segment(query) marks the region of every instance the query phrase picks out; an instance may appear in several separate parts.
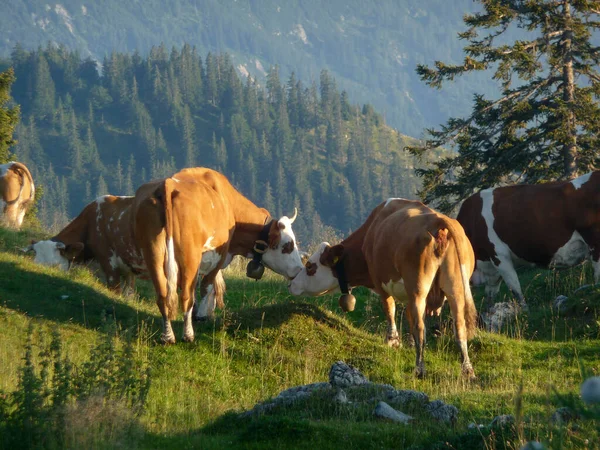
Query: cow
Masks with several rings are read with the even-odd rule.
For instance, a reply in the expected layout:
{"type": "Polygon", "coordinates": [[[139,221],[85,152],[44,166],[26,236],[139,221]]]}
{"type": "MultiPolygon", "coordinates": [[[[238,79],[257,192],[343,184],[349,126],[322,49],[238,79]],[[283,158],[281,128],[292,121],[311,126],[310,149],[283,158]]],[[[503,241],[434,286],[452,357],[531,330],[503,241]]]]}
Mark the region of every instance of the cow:
{"type": "MultiPolygon", "coordinates": [[[[192,308],[195,288],[199,276],[203,278],[204,286],[218,288],[215,282],[221,269],[235,255],[252,256],[246,275],[259,279],[265,266],[289,278],[293,277],[303,268],[292,227],[293,220],[286,216],[273,220],[266,209],[258,207],[234,188],[224,175],[207,168],[190,168],[181,171],[166,179],[142,185],[136,192],[134,204],[134,233],[136,244],[142,253],[157,295],[157,304],[163,319],[162,341],[167,344],[176,343],[171,323],[177,316],[179,302],[184,314],[183,340],[190,342],[194,340],[192,321],[192,308]]],[[[223,292],[215,292],[216,296],[221,296],[223,292]]]]}
{"type": "Polygon", "coordinates": [[[0,185],[1,203],[0,208],[2,212],[2,223],[11,228],[20,229],[27,211],[34,204],[35,190],[33,179],[29,170],[24,164],[17,162],[8,162],[10,163],[0,165],[0,185]]]}
{"type": "Polygon", "coordinates": [[[471,282],[485,284],[485,292],[490,300],[498,294],[502,278],[522,306],[527,306],[515,267],[523,264],[549,268],[571,267],[591,257],[594,271],[595,283],[600,280],[600,171],[594,171],[569,181],[557,182],[534,185],[516,185],[486,189],[469,197],[463,202],[457,217],[472,244],[476,259],[476,269],[471,282]]]}
{"type": "Polygon", "coordinates": [[[67,271],[73,262],[81,263],[94,260],[99,264],[105,276],[108,287],[117,292],[128,288],[133,289],[135,275],[145,272],[144,260],[137,250],[133,237],[132,218],[134,196],[124,197],[105,195],[88,204],[76,218],[51,239],[34,242],[24,251],[34,250],[35,254],[34,262],[46,265],[55,265],[67,271]]]}
{"type": "Polygon", "coordinates": [[[387,320],[387,334],[384,342],[394,347],[401,345],[395,322],[395,301],[407,300],[406,314],[415,343],[416,353],[416,363],[415,374],[419,377],[425,376],[424,352],[425,336],[424,315],[434,313],[441,307],[442,292],[448,299],[454,320],[455,335],[462,357],[462,374],[469,379],[474,379],[475,375],[467,350],[467,340],[473,336],[476,326],[476,310],[468,282],[474,268],[474,255],[470,244],[458,222],[425,206],[421,202],[402,199],[389,199],[374,209],[363,225],[339,244],[332,246],[325,242],[312,254],[302,270],[289,284],[290,294],[316,296],[339,290],[343,293],[339,303],[343,308],[351,287],[364,286],[379,294],[387,320]],[[433,293],[432,304],[428,305],[428,296],[433,293]]]}

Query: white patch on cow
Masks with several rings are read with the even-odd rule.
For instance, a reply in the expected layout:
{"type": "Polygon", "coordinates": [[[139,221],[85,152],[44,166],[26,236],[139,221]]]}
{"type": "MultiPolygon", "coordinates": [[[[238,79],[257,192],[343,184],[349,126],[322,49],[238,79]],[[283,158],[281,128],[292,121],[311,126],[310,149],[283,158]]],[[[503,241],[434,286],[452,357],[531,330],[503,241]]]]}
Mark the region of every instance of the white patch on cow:
{"type": "Polygon", "coordinates": [[[214,311],[216,307],[215,294],[213,285],[212,284],[207,287],[207,293],[202,299],[198,307],[196,315],[197,319],[203,318],[210,317],[214,315],[214,311]]]}
{"type": "Polygon", "coordinates": [[[199,272],[202,276],[207,274],[217,267],[218,264],[221,259],[221,255],[214,250],[203,253],[202,258],[200,265],[199,272]]]}
{"type": "Polygon", "coordinates": [[[494,247],[497,257],[500,262],[497,269],[509,288],[522,300],[523,296],[517,274],[514,268],[513,261],[516,257],[512,252],[506,243],[501,240],[494,229],[493,200],[494,189],[487,189],[480,192],[482,200],[482,215],[486,223],[488,234],[488,238],[490,242],[494,247]]]}
{"type": "Polygon", "coordinates": [[[572,180],[571,182],[573,186],[577,189],[581,188],[590,178],[592,174],[591,172],[586,174],[572,180]]]}
{"type": "Polygon", "coordinates": [[[173,180],[176,182],[180,182],[180,180],[174,177],[172,177],[172,181],[173,180]]]}
{"type": "Polygon", "coordinates": [[[316,265],[316,269],[313,275],[308,275],[305,265],[300,272],[293,278],[289,284],[289,290],[292,295],[306,295],[317,296],[332,292],[339,291],[339,284],[337,278],[335,278],[330,268],[322,265],[320,262],[320,258],[323,252],[330,245],[326,242],[322,242],[315,252],[310,256],[308,260],[311,264],[316,265]]]}
{"type": "Polygon", "coordinates": [[[128,265],[124,263],[120,256],[117,256],[116,252],[113,250],[111,255],[109,259],[109,263],[112,269],[115,270],[119,269],[120,270],[129,271],[129,267],[128,265]]]}
{"type": "Polygon", "coordinates": [[[268,248],[262,258],[263,263],[272,270],[290,279],[292,279],[302,270],[303,266],[296,240],[292,227],[292,221],[286,215],[279,219],[277,224],[280,231],[280,242],[276,249],[268,248]],[[294,242],[294,247],[291,253],[283,253],[283,247],[291,242],[294,242]]]}
{"type": "Polygon", "coordinates": [[[571,267],[581,262],[589,257],[590,253],[590,249],[579,232],[575,231],[567,243],[557,250],[550,263],[550,267],[571,267]]]}
{"type": "Polygon", "coordinates": [[[382,289],[389,295],[399,300],[406,300],[406,292],[403,279],[400,279],[396,281],[391,280],[386,283],[382,283],[382,289]]]}
{"type": "Polygon", "coordinates": [[[215,207],[214,203],[211,199],[211,206],[213,210],[215,207]]]}
{"type": "Polygon", "coordinates": [[[17,217],[17,225],[20,227],[22,225],[26,211],[22,209],[19,213],[17,217]]]}
{"type": "Polygon", "coordinates": [[[60,254],[60,250],[57,245],[60,243],[50,240],[45,240],[33,244],[33,249],[35,253],[34,263],[51,266],[56,266],[65,271],[69,269],[69,262],[67,258],[60,254]]]}
{"type": "Polygon", "coordinates": [[[388,206],[392,201],[399,200],[407,200],[403,198],[388,198],[385,203],[384,206],[384,208],[388,206]]]}

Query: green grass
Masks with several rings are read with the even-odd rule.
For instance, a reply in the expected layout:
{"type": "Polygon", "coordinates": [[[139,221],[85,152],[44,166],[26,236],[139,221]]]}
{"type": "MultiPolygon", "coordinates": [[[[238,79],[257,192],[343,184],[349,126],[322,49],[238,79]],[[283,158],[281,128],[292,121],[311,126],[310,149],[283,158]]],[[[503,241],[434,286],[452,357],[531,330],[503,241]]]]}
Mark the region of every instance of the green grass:
{"type": "MultiPolygon", "coordinates": [[[[583,379],[582,367],[589,373],[600,373],[600,327],[598,321],[600,289],[593,287],[571,295],[579,285],[591,282],[590,270],[584,266],[559,273],[528,270],[521,277],[531,311],[496,335],[481,330],[468,348],[479,381],[469,384],[460,377],[459,353],[453,343],[446,307],[441,338],[429,337],[425,354],[428,376],[422,381],[413,377],[414,350],[406,345],[397,351],[383,345],[385,322],[378,299],[367,290],[356,289],[357,307],[353,313],[341,313],[336,295],[311,299],[290,297],[282,279],[272,274],[257,282],[244,278],[242,267],[229,268],[225,276],[227,282],[226,309],[218,312],[215,320],[195,325],[196,341],[165,347],[159,341],[161,323],[150,283],[139,280],[137,296],[121,297],[110,292],[84,267],[66,273],[36,265],[19,251],[36,233],[0,231],[0,315],[0,390],[7,392],[16,389],[29,322],[35,323],[34,344],[39,345],[56,324],[60,327],[65,351],[75,363],[83,362],[105,331],[104,322],[114,319],[122,329],[139,333],[138,351],[152,367],[152,382],[145,412],[123,431],[111,424],[112,433],[101,434],[81,424],[94,408],[83,408],[73,415],[71,447],[118,448],[362,448],[485,448],[519,448],[528,440],[540,440],[550,448],[587,448],[598,448],[599,429],[592,421],[582,421],[575,426],[560,428],[549,425],[549,418],[558,406],[552,389],[561,394],[576,394],[583,379]],[[339,359],[358,367],[370,380],[425,392],[431,400],[440,399],[459,408],[459,422],[453,427],[437,424],[416,412],[417,425],[410,427],[374,421],[371,413],[375,405],[373,400],[350,406],[332,404],[329,398],[318,397],[250,419],[236,415],[292,386],[327,380],[330,366],[339,359]],[[516,429],[490,431],[467,428],[470,422],[487,424],[498,414],[516,414],[515,401],[522,383],[522,421],[516,429]],[[557,294],[570,295],[570,310],[564,317],[550,307],[557,294]]],[[[106,403],[104,416],[93,416],[95,422],[121,416],[106,403]]],[[[398,321],[404,335],[408,328],[398,307],[398,321]]],[[[181,338],[182,320],[175,322],[176,337],[181,338]]]]}

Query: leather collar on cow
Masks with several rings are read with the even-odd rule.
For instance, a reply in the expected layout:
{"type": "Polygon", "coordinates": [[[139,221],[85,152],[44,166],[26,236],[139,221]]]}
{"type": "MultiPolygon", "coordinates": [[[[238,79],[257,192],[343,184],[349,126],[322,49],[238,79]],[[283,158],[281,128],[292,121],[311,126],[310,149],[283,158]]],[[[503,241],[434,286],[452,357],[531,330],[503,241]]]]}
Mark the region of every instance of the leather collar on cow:
{"type": "Polygon", "coordinates": [[[337,276],[338,281],[341,293],[344,294],[348,294],[350,291],[347,280],[346,273],[344,265],[344,258],[342,257],[335,263],[332,269],[337,276]]]}
{"type": "Polygon", "coordinates": [[[269,238],[269,232],[272,226],[274,220],[270,216],[265,220],[265,224],[260,232],[258,237],[252,250],[253,257],[247,266],[246,273],[247,277],[257,280],[261,279],[264,272],[264,265],[262,261],[262,255],[265,253],[269,246],[268,242],[269,238]]]}

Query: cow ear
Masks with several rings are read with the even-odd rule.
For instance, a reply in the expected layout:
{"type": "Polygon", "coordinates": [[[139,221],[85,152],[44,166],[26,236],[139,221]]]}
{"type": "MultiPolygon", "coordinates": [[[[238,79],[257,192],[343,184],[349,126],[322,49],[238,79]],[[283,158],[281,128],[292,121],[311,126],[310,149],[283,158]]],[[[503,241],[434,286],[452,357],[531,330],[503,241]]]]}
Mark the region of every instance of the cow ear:
{"type": "Polygon", "coordinates": [[[277,221],[273,221],[269,231],[268,240],[269,248],[274,249],[276,249],[279,245],[281,238],[281,231],[279,227],[279,225],[277,221]]]}
{"type": "Polygon", "coordinates": [[[343,245],[339,244],[332,247],[329,246],[325,248],[320,258],[320,262],[324,265],[329,267],[333,267],[344,257],[345,251],[343,245]]]}
{"type": "Polygon", "coordinates": [[[64,250],[61,250],[61,254],[70,260],[74,259],[82,252],[84,248],[84,244],[80,242],[75,242],[75,243],[67,245],[64,250]]]}

